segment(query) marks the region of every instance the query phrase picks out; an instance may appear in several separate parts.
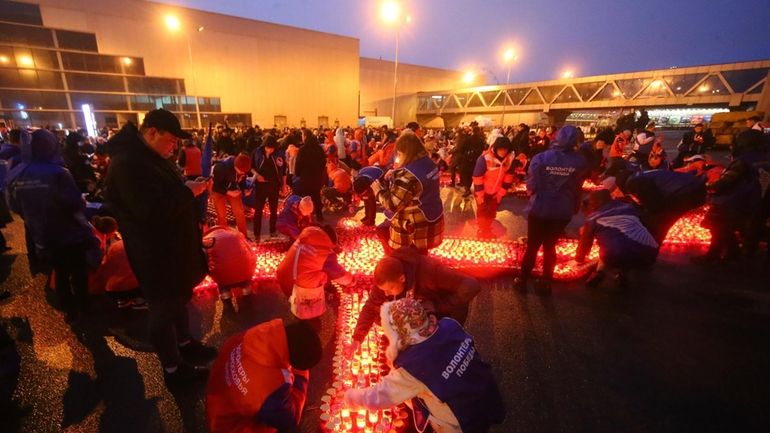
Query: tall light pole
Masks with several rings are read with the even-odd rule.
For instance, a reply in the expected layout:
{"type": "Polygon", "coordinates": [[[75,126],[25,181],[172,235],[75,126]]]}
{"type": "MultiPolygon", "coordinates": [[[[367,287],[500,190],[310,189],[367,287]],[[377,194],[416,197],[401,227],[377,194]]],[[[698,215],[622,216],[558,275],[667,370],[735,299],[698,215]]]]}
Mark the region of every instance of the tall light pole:
{"type": "MultiPolygon", "coordinates": [[[[191,44],[190,32],[186,30],[185,34],[188,52],[188,58],[190,67],[192,86],[192,92],[194,97],[197,122],[197,128],[202,129],[202,123],[198,97],[193,58],[191,44]]],[[[179,19],[173,15],[167,15],[165,18],[165,24],[169,31],[174,32],[180,31],[183,27],[179,19]]],[[[201,33],[204,30],[204,26],[199,26],[196,30],[201,33]]]]}
{"type": "MultiPolygon", "coordinates": [[[[392,107],[391,114],[392,126],[396,127],[396,119],[395,115],[396,109],[398,63],[398,59],[400,32],[400,27],[402,23],[401,14],[401,6],[399,2],[394,0],[389,0],[382,3],[380,9],[380,15],[384,22],[395,26],[396,32],[395,54],[394,65],[393,94],[392,107]]],[[[411,16],[407,16],[404,21],[411,22],[411,16]]]]}
{"type": "Polygon", "coordinates": [[[505,118],[507,102],[508,97],[507,92],[507,87],[510,82],[511,67],[513,62],[518,59],[515,52],[512,48],[508,48],[504,53],[503,58],[504,63],[507,65],[506,88],[503,89],[503,109],[501,119],[501,128],[505,128],[505,118]]]}

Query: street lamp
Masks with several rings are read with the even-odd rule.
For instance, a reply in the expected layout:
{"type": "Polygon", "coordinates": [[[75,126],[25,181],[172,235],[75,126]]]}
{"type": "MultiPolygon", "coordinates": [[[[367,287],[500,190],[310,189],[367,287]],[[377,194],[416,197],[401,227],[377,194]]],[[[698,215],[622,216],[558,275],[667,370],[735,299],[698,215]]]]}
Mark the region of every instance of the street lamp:
{"type": "Polygon", "coordinates": [[[508,96],[507,93],[507,86],[509,85],[510,81],[511,66],[518,58],[513,48],[508,48],[504,51],[503,58],[503,62],[507,65],[506,86],[503,90],[503,104],[501,120],[501,127],[504,128],[505,126],[505,116],[508,96]]]}
{"type": "MultiPolygon", "coordinates": [[[[197,89],[191,44],[190,32],[185,32],[185,36],[187,44],[189,64],[190,64],[191,78],[193,88],[192,91],[194,96],[197,122],[197,128],[202,129],[202,123],[198,97],[197,93],[197,89]]],[[[166,15],[164,18],[165,25],[170,32],[179,32],[182,28],[182,23],[175,15],[166,15]]],[[[203,25],[196,28],[196,32],[202,32],[204,29],[203,25]]]]}
{"type": "Polygon", "coordinates": [[[471,71],[473,70],[469,70],[464,73],[463,77],[463,81],[466,85],[470,85],[475,80],[476,76],[475,72],[471,71]]]}
{"type": "Polygon", "coordinates": [[[407,16],[402,19],[401,14],[401,6],[400,2],[393,0],[387,0],[382,2],[380,8],[380,14],[383,21],[387,24],[395,26],[396,32],[395,57],[394,62],[393,96],[391,115],[393,125],[391,126],[395,127],[396,123],[395,113],[397,90],[398,56],[399,46],[400,26],[402,22],[411,23],[411,16],[407,16]]]}
{"type": "Polygon", "coordinates": [[[562,78],[567,79],[574,78],[575,74],[573,70],[569,69],[568,69],[564,71],[562,75],[562,78]]]}

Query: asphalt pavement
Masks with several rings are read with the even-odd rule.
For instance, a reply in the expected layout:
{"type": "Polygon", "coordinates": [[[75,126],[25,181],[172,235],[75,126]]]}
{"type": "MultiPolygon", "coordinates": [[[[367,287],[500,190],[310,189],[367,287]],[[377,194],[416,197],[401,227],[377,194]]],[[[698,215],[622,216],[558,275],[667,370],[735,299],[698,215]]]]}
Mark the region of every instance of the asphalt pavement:
{"type": "MultiPolygon", "coordinates": [[[[467,325],[483,358],[492,365],[508,410],[506,421],[493,432],[770,432],[770,263],[762,256],[709,267],[689,265],[688,257],[700,251],[665,249],[652,271],[632,274],[627,290],[608,285],[588,291],[580,282],[556,285],[550,298],[513,292],[511,275],[483,282],[483,290],[473,303],[467,325]]],[[[206,432],[203,384],[169,393],[164,384],[159,363],[148,344],[145,327],[146,311],[118,311],[106,297],[94,298],[93,313],[73,327],[66,325],[42,276],[30,277],[23,248],[23,228],[18,220],[4,230],[13,249],[0,258],[0,287],[13,295],[0,303],[0,326],[16,344],[13,350],[0,353],[0,358],[19,353],[22,371],[12,383],[0,387],[0,392],[12,391],[12,402],[0,393],[0,432],[206,432]]],[[[217,347],[230,335],[274,317],[288,317],[288,302],[274,284],[265,283],[252,295],[240,299],[236,308],[226,307],[211,293],[195,297],[189,307],[195,336],[217,347]]],[[[334,308],[323,315],[321,336],[326,348],[323,361],[312,371],[309,396],[301,426],[302,432],[317,432],[320,397],[329,385],[333,344],[334,308]]],[[[472,207],[452,188],[443,189],[449,230],[454,234],[474,234],[472,207]]],[[[524,199],[506,197],[498,217],[506,238],[515,239],[525,234],[524,199]]],[[[568,231],[573,234],[580,222],[576,220],[568,231]]]]}

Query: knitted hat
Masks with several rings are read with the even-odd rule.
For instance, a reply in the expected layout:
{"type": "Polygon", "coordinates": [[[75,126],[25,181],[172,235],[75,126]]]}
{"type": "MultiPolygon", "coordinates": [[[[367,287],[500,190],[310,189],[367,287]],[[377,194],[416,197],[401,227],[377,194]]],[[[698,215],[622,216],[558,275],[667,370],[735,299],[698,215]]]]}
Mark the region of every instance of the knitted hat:
{"type": "Polygon", "coordinates": [[[244,154],[239,154],[235,159],[234,163],[236,170],[242,173],[248,172],[251,168],[251,160],[248,156],[244,154]]]}
{"type": "Polygon", "coordinates": [[[393,362],[400,351],[411,345],[419,344],[431,336],[437,330],[437,322],[435,316],[428,315],[419,301],[413,298],[403,298],[395,301],[384,303],[381,308],[381,323],[390,343],[386,351],[386,355],[389,361],[393,362]]]}
{"type": "Polygon", "coordinates": [[[298,208],[301,214],[307,216],[312,214],[314,207],[312,200],[310,196],[305,196],[300,200],[298,204],[298,208]]]}

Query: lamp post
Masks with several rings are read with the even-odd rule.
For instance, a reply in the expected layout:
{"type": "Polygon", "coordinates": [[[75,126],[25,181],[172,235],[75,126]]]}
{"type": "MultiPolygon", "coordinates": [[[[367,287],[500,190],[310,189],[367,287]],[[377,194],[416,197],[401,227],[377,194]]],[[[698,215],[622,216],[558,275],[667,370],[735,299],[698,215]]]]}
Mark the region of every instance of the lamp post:
{"type": "Polygon", "coordinates": [[[512,48],[508,48],[504,53],[503,58],[504,63],[507,65],[506,86],[503,90],[503,104],[501,120],[501,128],[505,128],[505,117],[508,97],[507,92],[507,87],[510,82],[511,67],[513,62],[518,59],[515,52],[512,48]]]}
{"type": "MultiPolygon", "coordinates": [[[[389,0],[382,3],[380,9],[380,13],[382,20],[388,24],[395,25],[396,35],[394,66],[393,93],[392,107],[391,112],[392,126],[396,127],[396,104],[398,76],[398,58],[401,20],[401,6],[399,2],[394,0],[389,0]]],[[[404,21],[411,22],[411,16],[407,16],[404,21]]]]}
{"type": "MultiPolygon", "coordinates": [[[[197,92],[197,88],[193,58],[192,52],[190,32],[185,32],[191,76],[193,97],[195,101],[195,105],[197,122],[197,128],[202,129],[202,123],[198,97],[197,92]]],[[[174,32],[180,31],[182,27],[180,20],[175,15],[167,15],[165,18],[165,24],[169,31],[174,32]]],[[[204,26],[200,26],[196,29],[199,33],[204,30],[204,26]]]]}

